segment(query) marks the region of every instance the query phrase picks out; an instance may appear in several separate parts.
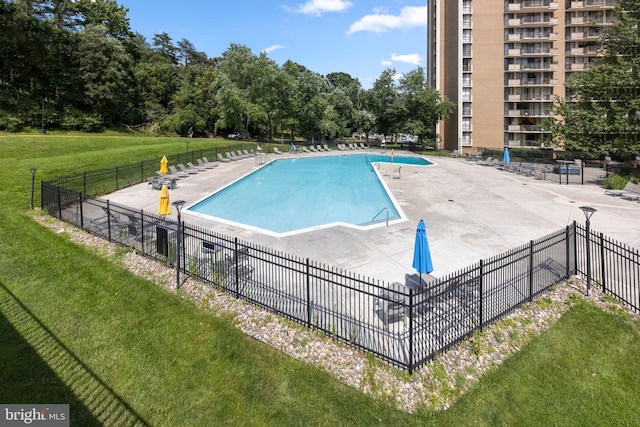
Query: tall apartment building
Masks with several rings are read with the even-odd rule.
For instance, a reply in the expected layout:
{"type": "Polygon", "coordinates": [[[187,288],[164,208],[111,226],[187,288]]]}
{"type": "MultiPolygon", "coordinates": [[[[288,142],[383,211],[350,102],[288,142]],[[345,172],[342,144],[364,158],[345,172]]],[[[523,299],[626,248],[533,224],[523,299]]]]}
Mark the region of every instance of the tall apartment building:
{"type": "Polygon", "coordinates": [[[427,63],[428,78],[440,93],[456,104],[458,108],[450,117],[439,124],[440,147],[449,150],[475,151],[479,148],[496,148],[526,146],[538,146],[550,140],[550,136],[537,127],[549,115],[555,96],[565,97],[565,78],[571,73],[588,69],[599,52],[599,37],[603,28],[611,25],[615,18],[615,6],[618,0],[428,0],[429,12],[427,63]]]}

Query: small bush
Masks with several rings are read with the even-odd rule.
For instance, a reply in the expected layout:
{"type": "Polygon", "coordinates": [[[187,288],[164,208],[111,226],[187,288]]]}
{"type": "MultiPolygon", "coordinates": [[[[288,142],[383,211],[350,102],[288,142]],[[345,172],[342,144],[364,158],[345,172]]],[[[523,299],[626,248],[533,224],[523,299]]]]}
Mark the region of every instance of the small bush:
{"type": "Polygon", "coordinates": [[[71,130],[79,130],[85,132],[95,132],[101,129],[103,125],[101,116],[97,114],[87,114],[77,111],[72,111],[65,114],[60,124],[62,129],[71,130]]]}
{"type": "Polygon", "coordinates": [[[0,115],[0,130],[11,132],[17,132],[21,131],[24,126],[24,122],[17,117],[9,114],[4,115],[0,115]]]}
{"type": "Polygon", "coordinates": [[[623,189],[627,183],[629,179],[627,176],[617,175],[619,174],[613,174],[603,179],[602,186],[606,189],[623,189]]]}

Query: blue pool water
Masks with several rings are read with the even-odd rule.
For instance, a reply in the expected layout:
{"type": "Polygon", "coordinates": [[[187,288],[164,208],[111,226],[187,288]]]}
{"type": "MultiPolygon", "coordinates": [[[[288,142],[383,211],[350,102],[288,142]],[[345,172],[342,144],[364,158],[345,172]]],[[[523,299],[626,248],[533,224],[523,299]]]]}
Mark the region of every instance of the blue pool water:
{"type": "MultiPolygon", "coordinates": [[[[284,233],[336,223],[344,223],[359,226],[364,226],[387,220],[387,211],[391,220],[402,217],[371,164],[375,162],[391,162],[391,155],[361,154],[357,155],[277,159],[186,209],[191,212],[278,233],[284,233]]],[[[432,163],[419,157],[394,156],[394,164],[427,165],[432,163]]]]}

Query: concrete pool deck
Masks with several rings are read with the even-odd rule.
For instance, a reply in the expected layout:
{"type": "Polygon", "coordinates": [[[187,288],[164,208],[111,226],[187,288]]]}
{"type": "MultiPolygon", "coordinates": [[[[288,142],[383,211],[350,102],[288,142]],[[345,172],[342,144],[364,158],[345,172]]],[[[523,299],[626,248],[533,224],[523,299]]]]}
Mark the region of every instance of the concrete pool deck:
{"type": "MultiPolygon", "coordinates": [[[[404,273],[415,273],[411,266],[416,225],[420,219],[425,220],[434,269],[433,276],[439,277],[561,229],[575,220],[583,224],[585,219],[579,207],[587,204],[598,210],[591,219],[591,229],[634,247],[640,247],[640,203],[608,195],[598,185],[561,185],[556,181],[542,181],[457,158],[426,157],[434,166],[401,165],[401,179],[393,179],[392,169],[398,165],[381,164],[379,169],[385,183],[408,219],[366,230],[340,226],[320,229],[284,237],[276,237],[248,229],[207,219],[185,212],[181,215],[185,222],[217,232],[380,280],[404,282],[404,273]]],[[[259,167],[253,157],[231,162],[218,162],[219,166],[179,180],[177,188],[170,191],[170,201],[182,199],[189,205],[207,196],[259,167]]],[[[156,213],[160,194],[143,183],[104,196],[113,202],[156,213]]],[[[338,150],[328,153],[265,155],[268,160],[293,156],[338,155],[338,150]]],[[[290,188],[283,182],[282,191],[313,191],[313,188],[290,188]]]]}

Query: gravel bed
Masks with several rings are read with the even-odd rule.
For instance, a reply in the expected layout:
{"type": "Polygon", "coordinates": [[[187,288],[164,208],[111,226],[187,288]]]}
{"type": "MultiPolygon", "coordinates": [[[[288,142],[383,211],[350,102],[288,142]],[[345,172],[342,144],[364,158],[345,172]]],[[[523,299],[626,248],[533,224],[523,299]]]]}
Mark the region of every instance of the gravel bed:
{"type": "MultiPolygon", "coordinates": [[[[232,319],[235,325],[246,334],[297,359],[324,369],[340,381],[401,410],[412,412],[417,409],[440,410],[448,408],[455,400],[476,383],[483,374],[493,368],[549,327],[569,309],[576,297],[582,298],[587,294],[583,278],[573,277],[530,304],[526,304],[514,312],[435,358],[412,375],[392,367],[359,350],[349,347],[322,334],[308,329],[230,296],[201,282],[189,278],[182,284],[178,295],[191,301],[203,310],[232,319]]],[[[175,293],[175,270],[171,268],[45,215],[34,215],[37,221],[59,233],[66,233],[72,241],[92,248],[98,254],[124,266],[133,273],[155,283],[169,292],[175,293]]],[[[592,288],[591,302],[606,310],[617,310],[619,306],[603,298],[598,289],[592,288]]]]}

